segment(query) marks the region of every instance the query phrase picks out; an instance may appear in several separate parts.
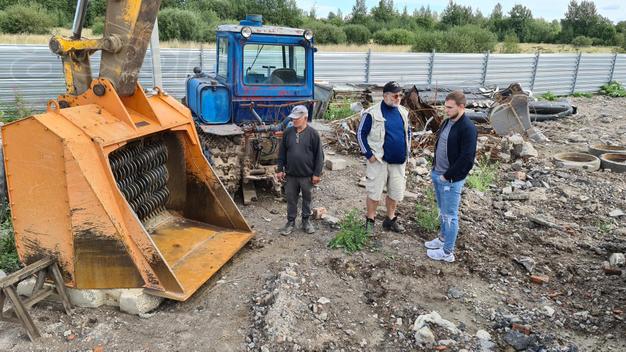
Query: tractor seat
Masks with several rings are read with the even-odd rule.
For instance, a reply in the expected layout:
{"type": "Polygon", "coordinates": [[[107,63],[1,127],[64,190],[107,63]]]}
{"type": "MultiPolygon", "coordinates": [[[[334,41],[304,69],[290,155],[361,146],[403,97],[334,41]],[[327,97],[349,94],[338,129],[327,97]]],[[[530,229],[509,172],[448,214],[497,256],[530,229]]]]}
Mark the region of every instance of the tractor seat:
{"type": "Polygon", "coordinates": [[[295,70],[290,68],[280,68],[275,70],[271,73],[270,80],[271,84],[293,84],[298,83],[297,75],[295,70]]]}

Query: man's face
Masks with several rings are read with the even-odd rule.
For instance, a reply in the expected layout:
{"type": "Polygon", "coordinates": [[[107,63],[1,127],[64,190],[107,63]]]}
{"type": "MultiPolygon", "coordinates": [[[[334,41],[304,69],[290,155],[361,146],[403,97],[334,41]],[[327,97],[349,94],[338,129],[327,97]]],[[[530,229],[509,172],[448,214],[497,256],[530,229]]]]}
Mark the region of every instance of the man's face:
{"type": "Polygon", "coordinates": [[[384,93],[383,98],[384,102],[388,105],[394,107],[399,107],[400,105],[401,100],[403,96],[403,94],[401,91],[397,93],[392,93],[390,92],[384,93]]]}
{"type": "Polygon", "coordinates": [[[292,119],[292,123],[295,128],[301,128],[305,126],[307,122],[307,116],[304,116],[297,119],[292,119]]]}
{"type": "Polygon", "coordinates": [[[463,105],[457,105],[455,101],[453,100],[446,100],[445,103],[445,109],[446,115],[450,118],[454,118],[458,117],[460,112],[464,107],[463,105]]]}

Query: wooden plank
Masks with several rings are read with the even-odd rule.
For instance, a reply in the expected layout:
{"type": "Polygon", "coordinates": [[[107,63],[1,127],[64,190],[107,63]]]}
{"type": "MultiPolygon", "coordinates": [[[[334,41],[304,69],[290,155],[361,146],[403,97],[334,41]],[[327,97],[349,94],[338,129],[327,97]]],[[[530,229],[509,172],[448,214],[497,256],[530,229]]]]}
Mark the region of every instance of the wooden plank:
{"type": "Polygon", "coordinates": [[[14,307],[15,311],[23,326],[26,330],[29,337],[31,341],[34,341],[40,337],[39,332],[32,319],[20,300],[12,285],[8,287],[5,287],[5,292],[12,303],[14,307]]]}
{"type": "Polygon", "coordinates": [[[31,296],[35,294],[37,291],[41,290],[44,284],[46,277],[46,271],[44,270],[42,270],[37,273],[37,279],[35,285],[33,286],[33,290],[31,294],[31,296]]]}
{"type": "Polygon", "coordinates": [[[11,286],[41,270],[44,269],[55,261],[51,258],[44,258],[17,271],[12,273],[5,277],[0,280],[0,289],[5,288],[11,286]]]}
{"type": "Polygon", "coordinates": [[[48,270],[49,270],[54,281],[57,293],[60,297],[65,310],[68,315],[72,315],[72,306],[68,297],[63,278],[61,274],[58,266],[56,261],[49,266],[48,270]]]}

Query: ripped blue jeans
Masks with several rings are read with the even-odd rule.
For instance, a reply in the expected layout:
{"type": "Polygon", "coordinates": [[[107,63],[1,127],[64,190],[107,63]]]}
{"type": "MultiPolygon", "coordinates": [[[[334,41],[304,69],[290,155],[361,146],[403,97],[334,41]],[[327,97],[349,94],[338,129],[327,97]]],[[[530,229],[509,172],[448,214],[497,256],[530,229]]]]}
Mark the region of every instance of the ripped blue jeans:
{"type": "Polygon", "coordinates": [[[466,179],[455,182],[442,181],[440,177],[442,174],[433,170],[431,174],[431,178],[433,183],[436,200],[439,210],[440,228],[440,232],[443,236],[444,248],[445,253],[453,253],[458,233],[458,216],[462,190],[466,179]]]}

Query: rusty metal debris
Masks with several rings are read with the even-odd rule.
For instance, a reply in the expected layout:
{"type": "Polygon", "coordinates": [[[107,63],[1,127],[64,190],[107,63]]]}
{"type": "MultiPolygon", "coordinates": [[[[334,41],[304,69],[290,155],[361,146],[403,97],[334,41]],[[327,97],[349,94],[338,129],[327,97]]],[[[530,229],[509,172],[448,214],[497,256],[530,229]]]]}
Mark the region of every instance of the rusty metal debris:
{"type": "MultiPolygon", "coordinates": [[[[441,125],[443,118],[436,108],[426,103],[422,100],[416,87],[414,85],[401,101],[401,105],[405,107],[409,110],[409,117],[412,127],[413,133],[412,150],[420,149],[434,144],[435,140],[435,134],[441,125]]],[[[361,117],[361,113],[357,113],[349,117],[332,122],[335,133],[336,149],[340,151],[353,152],[359,152],[359,147],[357,139],[357,132],[361,117]]],[[[366,100],[367,101],[371,101],[371,98],[366,100]]]]}

